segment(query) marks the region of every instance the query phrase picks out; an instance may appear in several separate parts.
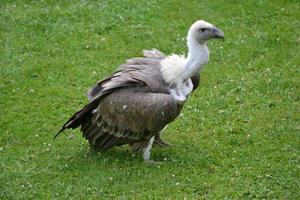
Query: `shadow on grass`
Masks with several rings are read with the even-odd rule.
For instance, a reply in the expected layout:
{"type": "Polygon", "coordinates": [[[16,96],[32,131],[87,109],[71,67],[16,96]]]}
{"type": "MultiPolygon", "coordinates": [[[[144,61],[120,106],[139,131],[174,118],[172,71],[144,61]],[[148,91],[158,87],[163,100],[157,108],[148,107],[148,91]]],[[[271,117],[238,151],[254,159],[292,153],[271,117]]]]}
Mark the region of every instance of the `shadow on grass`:
{"type": "MultiPolygon", "coordinates": [[[[138,152],[134,153],[131,152],[127,145],[119,147],[115,147],[111,149],[105,151],[94,148],[90,146],[85,146],[81,148],[77,151],[72,154],[72,156],[67,156],[61,159],[61,162],[68,163],[69,168],[77,169],[80,166],[84,166],[88,168],[92,167],[107,168],[115,167],[116,168],[134,168],[142,166],[151,166],[143,162],[142,152],[138,152]]],[[[172,165],[180,165],[184,163],[186,164],[186,161],[180,152],[176,152],[176,149],[172,149],[175,147],[169,147],[164,149],[158,148],[153,148],[151,152],[151,159],[160,162],[159,165],[165,166],[172,165]]]]}
{"type": "Polygon", "coordinates": [[[155,165],[150,165],[143,162],[142,152],[138,152],[133,154],[128,147],[125,145],[120,147],[116,147],[106,151],[101,150],[90,147],[85,148],[78,151],[70,157],[65,157],[63,162],[68,163],[69,167],[74,169],[83,167],[88,170],[92,168],[105,169],[111,168],[120,169],[132,169],[149,166],[154,167],[165,167],[169,168],[175,166],[179,168],[185,168],[190,165],[192,166],[196,166],[200,169],[201,168],[205,171],[212,165],[217,164],[216,160],[212,155],[208,155],[207,151],[199,151],[199,149],[193,149],[193,151],[189,148],[185,148],[182,146],[170,147],[163,149],[157,148],[153,148],[151,152],[151,159],[160,163],[155,165]]]}

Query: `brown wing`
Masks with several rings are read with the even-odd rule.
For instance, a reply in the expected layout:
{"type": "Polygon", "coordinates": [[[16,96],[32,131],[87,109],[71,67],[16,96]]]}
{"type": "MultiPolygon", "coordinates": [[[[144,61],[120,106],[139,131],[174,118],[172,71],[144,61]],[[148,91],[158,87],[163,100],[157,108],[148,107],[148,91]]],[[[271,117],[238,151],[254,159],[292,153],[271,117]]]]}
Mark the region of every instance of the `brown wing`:
{"type": "Polygon", "coordinates": [[[142,87],[142,86],[150,88],[151,92],[156,93],[169,93],[167,86],[162,79],[160,73],[160,61],[164,55],[157,50],[153,50],[147,51],[147,49],[144,53],[146,57],[144,58],[134,58],[129,60],[124,64],[120,66],[119,70],[107,78],[101,81],[89,91],[88,96],[90,102],[83,108],[79,111],[74,114],[64,125],[54,138],[55,138],[62,132],[66,129],[70,128],[74,129],[81,125],[89,124],[93,115],[94,117],[93,109],[94,111],[105,96],[119,90],[123,88],[131,88],[142,87]]]}
{"type": "Polygon", "coordinates": [[[92,145],[102,149],[107,149],[115,145],[120,145],[128,143],[134,143],[138,141],[148,140],[156,133],[163,129],[165,125],[173,121],[178,115],[181,109],[181,105],[178,105],[174,98],[167,94],[157,93],[151,93],[151,89],[147,87],[140,87],[138,88],[127,88],[119,90],[109,94],[100,102],[96,112],[90,122],[82,126],[83,135],[89,140],[92,145]]]}
{"type": "MultiPolygon", "coordinates": [[[[166,56],[156,49],[143,51],[145,58],[135,58],[128,60],[125,64],[120,66],[119,70],[109,77],[101,81],[89,91],[88,96],[90,102],[82,109],[74,114],[64,125],[55,137],[64,130],[70,128],[76,128],[80,125],[84,136],[88,139],[91,144],[99,147],[105,149],[109,148],[114,145],[120,145],[133,142],[146,140],[154,134],[161,130],[164,126],[174,120],[180,112],[182,105],[177,104],[173,98],[169,94],[167,85],[163,80],[160,74],[160,61],[166,56]]],[[[199,75],[191,81],[199,83],[199,75]]]]}
{"type": "MultiPolygon", "coordinates": [[[[164,54],[156,49],[150,50],[143,50],[144,57],[138,58],[132,58],[126,61],[126,63],[120,66],[118,71],[111,76],[105,79],[100,81],[87,92],[87,97],[91,102],[96,96],[101,95],[102,90],[106,90],[112,89],[121,85],[124,87],[136,85],[142,85],[145,80],[145,77],[149,76],[149,72],[153,74],[152,70],[156,70],[155,74],[160,74],[156,72],[160,67],[160,61],[166,57],[164,54]],[[142,77],[142,82],[140,81],[142,77]],[[149,69],[150,66],[150,71],[149,69]]],[[[153,80],[148,78],[148,84],[155,83],[159,77],[153,80]]],[[[153,88],[154,90],[157,88],[153,88]]]]}

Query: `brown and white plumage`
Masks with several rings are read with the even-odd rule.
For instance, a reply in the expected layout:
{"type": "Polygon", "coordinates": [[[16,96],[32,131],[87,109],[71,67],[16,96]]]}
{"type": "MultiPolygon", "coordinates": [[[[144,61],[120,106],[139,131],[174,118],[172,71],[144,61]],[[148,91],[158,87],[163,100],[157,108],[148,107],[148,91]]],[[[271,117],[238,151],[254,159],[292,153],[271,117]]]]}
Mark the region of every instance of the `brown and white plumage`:
{"type": "MultiPolygon", "coordinates": [[[[153,142],[163,145],[166,144],[160,139],[159,134],[161,130],[178,116],[186,99],[192,90],[198,88],[200,77],[197,70],[188,77],[180,79],[180,74],[175,77],[168,75],[168,68],[174,61],[156,49],[143,51],[144,57],[128,59],[125,64],[121,65],[117,71],[105,79],[99,82],[89,90],[87,96],[90,102],[67,121],[55,137],[64,130],[70,128],[76,128],[80,126],[84,137],[88,140],[91,145],[104,150],[108,149],[114,146],[129,144],[134,151],[141,150],[145,151],[143,155],[145,160],[149,160],[151,147],[153,142]],[[172,80],[180,80],[179,82],[172,82],[172,80]]],[[[177,67],[181,70],[185,68],[189,60],[182,57],[182,64],[172,67],[177,67]]]]}

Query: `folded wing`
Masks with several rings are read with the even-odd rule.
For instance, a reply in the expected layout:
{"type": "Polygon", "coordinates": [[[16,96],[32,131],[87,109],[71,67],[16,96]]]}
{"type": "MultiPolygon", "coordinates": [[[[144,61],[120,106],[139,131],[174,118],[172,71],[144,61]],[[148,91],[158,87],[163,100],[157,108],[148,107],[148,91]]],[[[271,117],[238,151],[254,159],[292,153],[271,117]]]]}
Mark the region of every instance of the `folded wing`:
{"type": "MultiPolygon", "coordinates": [[[[115,145],[131,144],[134,145],[149,141],[149,139],[163,129],[165,125],[171,122],[177,117],[181,110],[182,106],[182,102],[177,102],[169,93],[169,87],[162,78],[161,74],[160,65],[161,60],[165,58],[164,54],[155,49],[153,50],[147,50],[143,51],[145,57],[129,59],[126,63],[120,66],[116,72],[107,78],[99,82],[89,90],[87,96],[90,102],[67,121],[55,137],[64,130],[70,128],[74,129],[80,126],[84,137],[89,140],[90,144],[102,149],[108,149],[115,145]]],[[[192,78],[195,90],[199,82],[199,74],[192,78]]]]}

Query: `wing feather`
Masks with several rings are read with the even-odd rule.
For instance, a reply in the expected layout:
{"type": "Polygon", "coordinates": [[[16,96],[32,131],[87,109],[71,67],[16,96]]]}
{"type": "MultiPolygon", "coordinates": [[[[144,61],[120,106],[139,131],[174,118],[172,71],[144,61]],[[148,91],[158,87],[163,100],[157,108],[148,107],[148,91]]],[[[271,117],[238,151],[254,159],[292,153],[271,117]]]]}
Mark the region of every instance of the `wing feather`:
{"type": "Polygon", "coordinates": [[[178,105],[174,98],[167,94],[157,93],[151,93],[149,88],[145,87],[139,88],[127,88],[119,90],[109,94],[100,102],[96,112],[92,120],[93,123],[88,125],[94,127],[89,129],[82,129],[84,135],[92,141],[91,143],[102,149],[116,145],[121,141],[127,141],[131,143],[142,140],[149,139],[157,132],[164,128],[164,126],[174,120],[178,115],[181,109],[178,105]],[[98,132],[94,132],[96,128],[98,132]]]}
{"type": "Polygon", "coordinates": [[[112,75],[105,79],[99,82],[89,90],[87,94],[87,98],[91,101],[96,97],[107,91],[120,87],[129,87],[135,85],[143,85],[147,80],[143,80],[146,76],[138,76],[133,80],[129,78],[131,73],[140,71],[140,74],[151,72],[155,68],[160,68],[160,61],[166,57],[164,54],[156,49],[150,50],[143,50],[143,55],[146,57],[138,58],[132,58],[128,60],[125,64],[120,65],[119,69],[112,75]]]}

